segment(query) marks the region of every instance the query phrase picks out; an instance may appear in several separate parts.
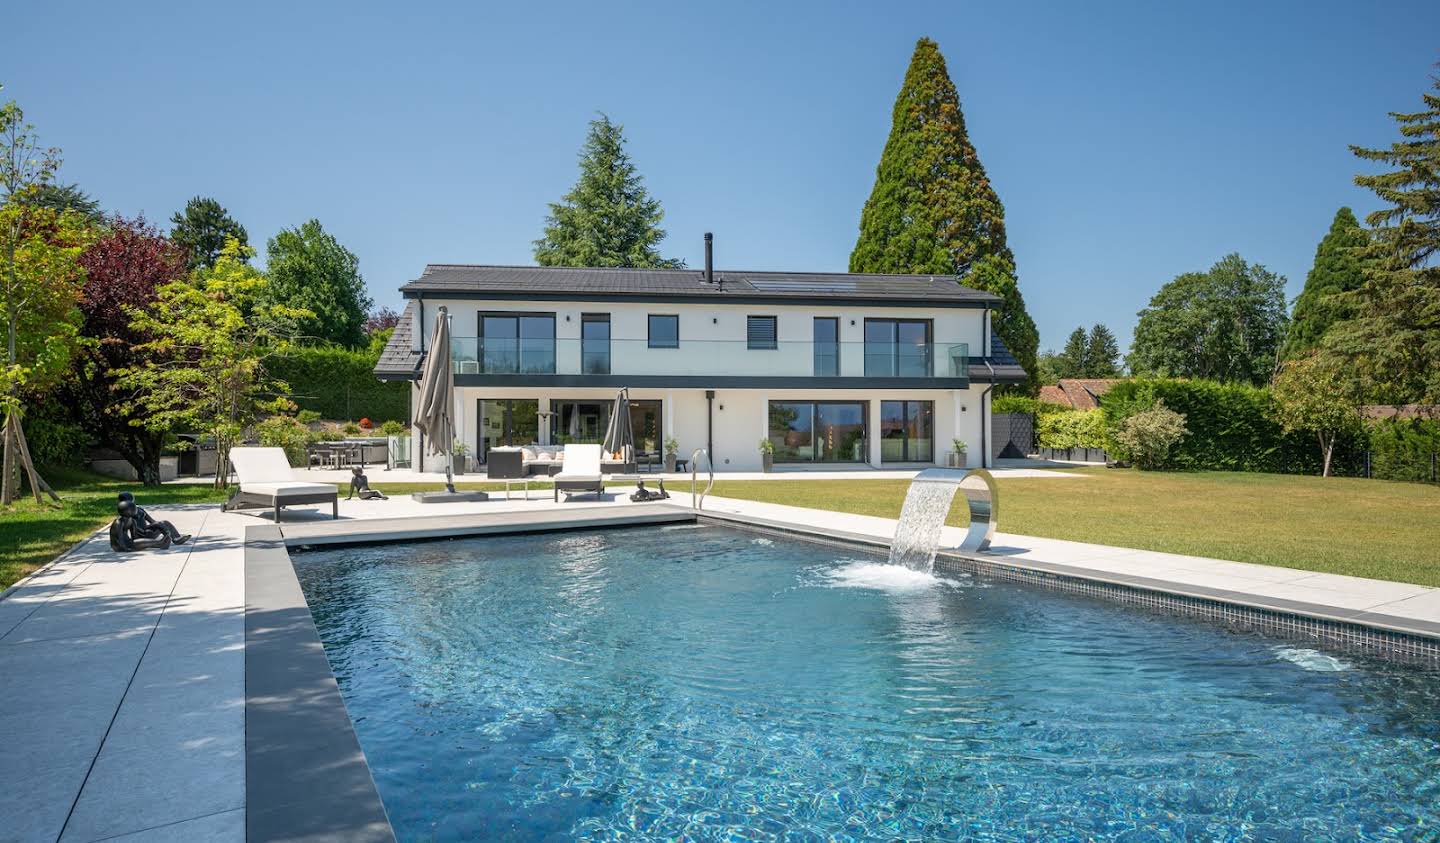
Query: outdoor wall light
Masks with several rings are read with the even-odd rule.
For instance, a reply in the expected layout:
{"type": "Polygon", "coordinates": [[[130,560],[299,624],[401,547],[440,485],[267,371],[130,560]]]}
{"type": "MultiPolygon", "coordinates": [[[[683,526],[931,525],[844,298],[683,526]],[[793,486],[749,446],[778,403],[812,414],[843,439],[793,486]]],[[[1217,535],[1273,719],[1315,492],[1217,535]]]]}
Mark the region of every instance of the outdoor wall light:
{"type": "Polygon", "coordinates": [[[570,322],[572,317],[568,314],[565,315],[565,320],[566,322],[570,322]]]}
{"type": "Polygon", "coordinates": [[[856,324],[856,321],[853,319],[850,320],[850,325],[853,326],[857,325],[856,324]]]}
{"type": "Polygon", "coordinates": [[[712,317],[712,324],[717,324],[718,326],[718,317],[712,317]]]}

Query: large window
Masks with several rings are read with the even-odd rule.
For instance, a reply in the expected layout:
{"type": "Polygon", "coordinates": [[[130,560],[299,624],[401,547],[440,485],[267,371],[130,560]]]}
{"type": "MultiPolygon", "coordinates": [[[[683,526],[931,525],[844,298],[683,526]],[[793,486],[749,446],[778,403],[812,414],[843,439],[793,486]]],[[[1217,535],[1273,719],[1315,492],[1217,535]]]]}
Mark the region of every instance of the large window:
{"type": "MultiPolygon", "coordinates": [[[[614,404],[612,399],[562,399],[551,399],[551,443],[559,445],[570,443],[601,443],[607,429],[614,404]]],[[[657,452],[663,447],[662,412],[663,402],[656,400],[634,400],[629,403],[631,426],[637,451],[657,452]]]]}
{"type": "Polygon", "coordinates": [[[881,462],[934,462],[934,416],[933,401],[881,401],[881,462]]]}
{"type": "Polygon", "coordinates": [[[555,370],[555,316],[549,313],[480,313],[478,319],[483,373],[502,374],[553,374],[555,370]]]}
{"type": "Polygon", "coordinates": [[[747,349],[772,350],[778,348],[777,325],[777,316],[757,316],[753,315],[747,317],[747,349]]]}
{"type": "Polygon", "coordinates": [[[653,348],[678,348],[679,341],[678,315],[648,315],[648,347],[653,348]]]}
{"type": "Polygon", "coordinates": [[[582,314],[581,320],[582,334],[582,374],[609,375],[611,370],[611,327],[609,314],[582,314]]]}
{"type": "Polygon", "coordinates": [[[814,365],[814,375],[818,377],[834,377],[840,375],[839,326],[839,319],[835,317],[815,317],[814,322],[814,339],[813,343],[814,365]]]}
{"type": "Polygon", "coordinates": [[[931,324],[930,320],[865,319],[865,377],[928,377],[932,375],[931,356],[931,324]]]}
{"type": "Polygon", "coordinates": [[[769,403],[769,438],[774,446],[774,459],[778,462],[863,462],[866,458],[866,402],[786,402],[769,403]]]}
{"type": "Polygon", "coordinates": [[[479,399],[477,403],[479,424],[476,457],[482,463],[487,462],[489,449],[499,446],[521,446],[539,442],[539,426],[538,399],[479,399]]]}

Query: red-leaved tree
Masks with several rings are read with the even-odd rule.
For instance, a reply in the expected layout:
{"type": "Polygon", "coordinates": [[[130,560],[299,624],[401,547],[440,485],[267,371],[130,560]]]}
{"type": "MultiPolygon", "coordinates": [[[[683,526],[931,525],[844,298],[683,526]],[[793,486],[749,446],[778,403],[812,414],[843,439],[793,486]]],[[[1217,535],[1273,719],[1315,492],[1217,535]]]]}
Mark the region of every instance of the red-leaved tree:
{"type": "Polygon", "coordinates": [[[87,275],[78,307],[83,315],[82,336],[94,341],[77,359],[75,376],[69,387],[75,399],[69,403],[79,422],[101,443],[113,448],[134,467],[144,485],[160,483],[159,465],[164,433],[134,423],[133,396],[118,384],[113,372],[140,364],[135,348],[149,339],[131,328],[132,316],[125,307],[144,308],[155,300],[158,287],[184,276],[187,270],[187,253],[142,217],[126,219],[117,216],[108,221],[106,232],[83,252],[79,260],[87,275]]]}

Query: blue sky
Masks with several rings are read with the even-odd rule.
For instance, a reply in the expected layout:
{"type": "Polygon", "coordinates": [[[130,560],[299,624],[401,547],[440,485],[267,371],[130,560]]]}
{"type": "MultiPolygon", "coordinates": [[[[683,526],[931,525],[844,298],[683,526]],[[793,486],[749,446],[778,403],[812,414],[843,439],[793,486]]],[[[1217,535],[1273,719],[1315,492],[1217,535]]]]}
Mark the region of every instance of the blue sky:
{"type": "Polygon", "coordinates": [[[64,181],[77,181],[109,209],[163,222],[193,194],[213,195],[248,227],[253,245],[314,216],[356,253],[376,304],[399,305],[396,289],[430,262],[529,263],[548,206],[571,186],[586,122],[599,110],[625,125],[634,159],[666,211],[664,252],[700,264],[703,231],[714,230],[719,268],[844,271],[890,123],[890,110],[917,37],[937,39],[959,90],[972,138],[1004,203],[1021,286],[1046,347],[1058,346],[1075,325],[1106,321],[1128,346],[1136,312],[1164,281],[1236,251],[1287,276],[1294,296],[1337,206],[1348,203],[1363,215],[1375,202],[1350,181],[1361,168],[1346,144],[1387,144],[1396,136],[1387,111],[1416,109],[1440,53],[1440,2],[1101,3],[900,3],[522,4],[327,4],[293,1],[281,4],[27,4],[9,13],[0,38],[0,78],[48,143],[65,149],[64,181]]]}

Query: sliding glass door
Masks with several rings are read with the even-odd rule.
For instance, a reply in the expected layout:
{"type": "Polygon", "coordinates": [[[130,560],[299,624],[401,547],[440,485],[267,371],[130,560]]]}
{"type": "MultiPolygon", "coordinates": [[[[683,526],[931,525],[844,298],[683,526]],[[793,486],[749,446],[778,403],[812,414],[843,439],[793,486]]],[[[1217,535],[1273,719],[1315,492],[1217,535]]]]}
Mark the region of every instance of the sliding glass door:
{"type": "Polygon", "coordinates": [[[539,424],[538,399],[478,399],[479,431],[476,454],[477,460],[483,464],[488,461],[487,455],[490,448],[500,446],[522,446],[539,442],[539,424]]]}
{"type": "Polygon", "coordinates": [[[769,438],[774,446],[775,462],[863,462],[866,458],[866,402],[804,401],[774,401],[769,403],[769,438]]]}
{"type": "MultiPolygon", "coordinates": [[[[558,445],[569,443],[601,443],[604,437],[614,405],[613,399],[551,399],[551,442],[558,445]]],[[[630,405],[631,426],[637,451],[657,452],[663,444],[662,417],[662,400],[631,400],[630,405]]]]}
{"type": "Polygon", "coordinates": [[[880,319],[866,318],[865,323],[865,377],[928,377],[932,375],[931,356],[932,329],[930,320],[880,319]]]}
{"type": "Polygon", "coordinates": [[[881,401],[881,462],[934,462],[934,404],[928,401],[881,401]]]}

